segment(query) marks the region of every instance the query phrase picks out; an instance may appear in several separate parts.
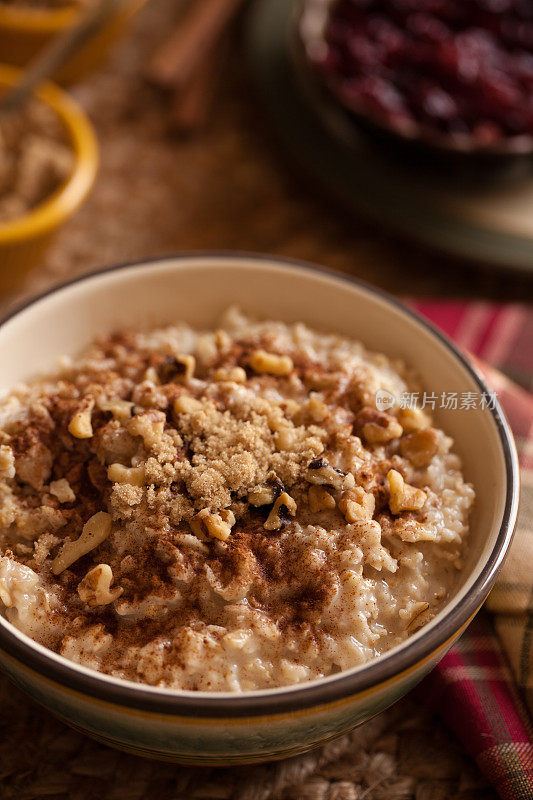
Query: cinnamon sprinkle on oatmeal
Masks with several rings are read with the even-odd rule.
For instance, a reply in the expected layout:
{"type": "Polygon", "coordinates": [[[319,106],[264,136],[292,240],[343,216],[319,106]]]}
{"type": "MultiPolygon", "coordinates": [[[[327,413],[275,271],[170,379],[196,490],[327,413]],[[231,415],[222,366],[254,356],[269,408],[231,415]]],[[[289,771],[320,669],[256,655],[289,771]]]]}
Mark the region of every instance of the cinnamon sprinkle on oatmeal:
{"type": "Polygon", "coordinates": [[[198,333],[183,324],[146,333],[121,331],[101,338],[56,374],[16,390],[0,409],[0,609],[13,624],[69,659],[109,674],[155,685],[189,689],[244,691],[316,678],[367,661],[412,633],[416,611],[425,608],[419,624],[430,618],[454,588],[474,492],[463,480],[450,440],[427,420],[377,412],[372,398],[380,387],[398,395],[412,386],[406,370],[366,351],[360,344],[298,325],[252,321],[231,309],[216,331],[198,333]]]}

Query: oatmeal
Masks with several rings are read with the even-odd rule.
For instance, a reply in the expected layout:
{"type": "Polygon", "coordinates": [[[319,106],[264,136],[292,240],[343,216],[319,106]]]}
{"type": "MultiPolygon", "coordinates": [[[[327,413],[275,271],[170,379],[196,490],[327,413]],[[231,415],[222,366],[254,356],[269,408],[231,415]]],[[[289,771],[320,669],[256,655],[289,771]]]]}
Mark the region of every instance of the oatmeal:
{"type": "Polygon", "coordinates": [[[381,389],[396,395],[419,388],[408,368],[341,336],[316,332],[302,325],[252,321],[232,308],[213,332],[198,332],[182,324],[148,333],[120,332],[97,341],[78,359],[64,359],[57,375],[17,387],[0,407],[0,608],[11,623],[36,640],[73,661],[117,677],[173,689],[241,691],[288,685],[328,675],[366,662],[399,643],[429,621],[455,590],[475,492],[464,480],[450,439],[420,410],[395,408],[386,413],[376,410],[375,393],[381,389]]]}
{"type": "Polygon", "coordinates": [[[25,105],[24,109],[10,113],[0,120],[0,224],[25,214],[43,202],[61,186],[71,174],[74,164],[74,155],[71,147],[67,144],[64,126],[54,109],[37,99],[32,99],[25,105]]]}

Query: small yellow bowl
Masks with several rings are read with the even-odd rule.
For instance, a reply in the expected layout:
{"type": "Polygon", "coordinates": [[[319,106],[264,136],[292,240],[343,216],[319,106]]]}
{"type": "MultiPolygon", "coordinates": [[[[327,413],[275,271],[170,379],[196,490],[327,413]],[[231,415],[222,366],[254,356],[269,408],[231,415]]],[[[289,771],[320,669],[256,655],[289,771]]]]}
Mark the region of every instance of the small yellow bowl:
{"type": "MultiPolygon", "coordinates": [[[[27,213],[0,225],[0,293],[11,291],[20,283],[28,271],[39,263],[57,231],[64,223],[81,205],[87,196],[94,182],[98,166],[98,148],[95,134],[89,121],[80,107],[62,90],[48,82],[37,91],[37,97],[54,109],[65,127],[68,141],[74,153],[74,165],[71,174],[61,186],[42,203],[27,213]]],[[[14,83],[20,74],[19,69],[0,64],[0,90],[14,83]]]]}
{"type": "MultiPolygon", "coordinates": [[[[73,4],[64,8],[49,9],[13,6],[0,1],[0,53],[3,62],[17,66],[24,66],[52,39],[63,32],[75,22],[81,10],[73,4]]],[[[112,46],[125,30],[133,14],[143,6],[146,0],[127,0],[113,14],[97,35],[91,38],[53,77],[57,82],[67,85],[79,81],[99,65],[105,58],[112,46]]]]}

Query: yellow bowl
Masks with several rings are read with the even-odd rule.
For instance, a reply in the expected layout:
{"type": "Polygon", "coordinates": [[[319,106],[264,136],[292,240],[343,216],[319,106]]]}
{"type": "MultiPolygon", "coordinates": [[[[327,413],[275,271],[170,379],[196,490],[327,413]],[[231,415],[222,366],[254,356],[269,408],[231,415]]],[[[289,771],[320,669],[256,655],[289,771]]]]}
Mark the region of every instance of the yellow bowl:
{"type": "MultiPolygon", "coordinates": [[[[53,9],[11,6],[0,1],[0,54],[3,62],[17,66],[24,66],[52,39],[63,32],[75,22],[80,12],[79,8],[74,5],[63,8],[53,9]]],[[[103,61],[113,44],[125,30],[133,15],[147,0],[125,0],[121,7],[115,11],[97,35],[93,37],[53,76],[56,81],[67,85],[78,81],[87,75],[103,61]]]]}
{"type": "MultiPolygon", "coordinates": [[[[36,93],[40,100],[52,107],[65,126],[67,137],[75,156],[73,170],[64,183],[42,203],[27,213],[0,225],[0,294],[13,290],[31,268],[38,264],[59,228],[80,206],[87,196],[94,182],[98,165],[98,148],[94,131],[82,109],[63,90],[48,82],[36,93]]],[[[0,64],[0,89],[14,83],[21,72],[15,68],[0,64]]]]}

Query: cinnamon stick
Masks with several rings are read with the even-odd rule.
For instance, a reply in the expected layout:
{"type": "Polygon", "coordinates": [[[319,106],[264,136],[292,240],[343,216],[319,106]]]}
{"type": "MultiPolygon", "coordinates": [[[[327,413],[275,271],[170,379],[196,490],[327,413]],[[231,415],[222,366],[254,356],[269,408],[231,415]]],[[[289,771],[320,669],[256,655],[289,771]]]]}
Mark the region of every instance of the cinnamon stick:
{"type": "Polygon", "coordinates": [[[146,71],[147,77],[160,86],[177,89],[187,85],[207,54],[213,47],[229,22],[244,0],[193,0],[192,4],[176,29],[162,45],[156,50],[146,71]]]}
{"type": "Polygon", "coordinates": [[[172,129],[178,134],[184,136],[191,135],[203,127],[208,119],[215,95],[220,62],[222,55],[218,46],[214,52],[210,54],[198,68],[196,72],[185,87],[176,91],[174,95],[170,117],[172,129]]]}

